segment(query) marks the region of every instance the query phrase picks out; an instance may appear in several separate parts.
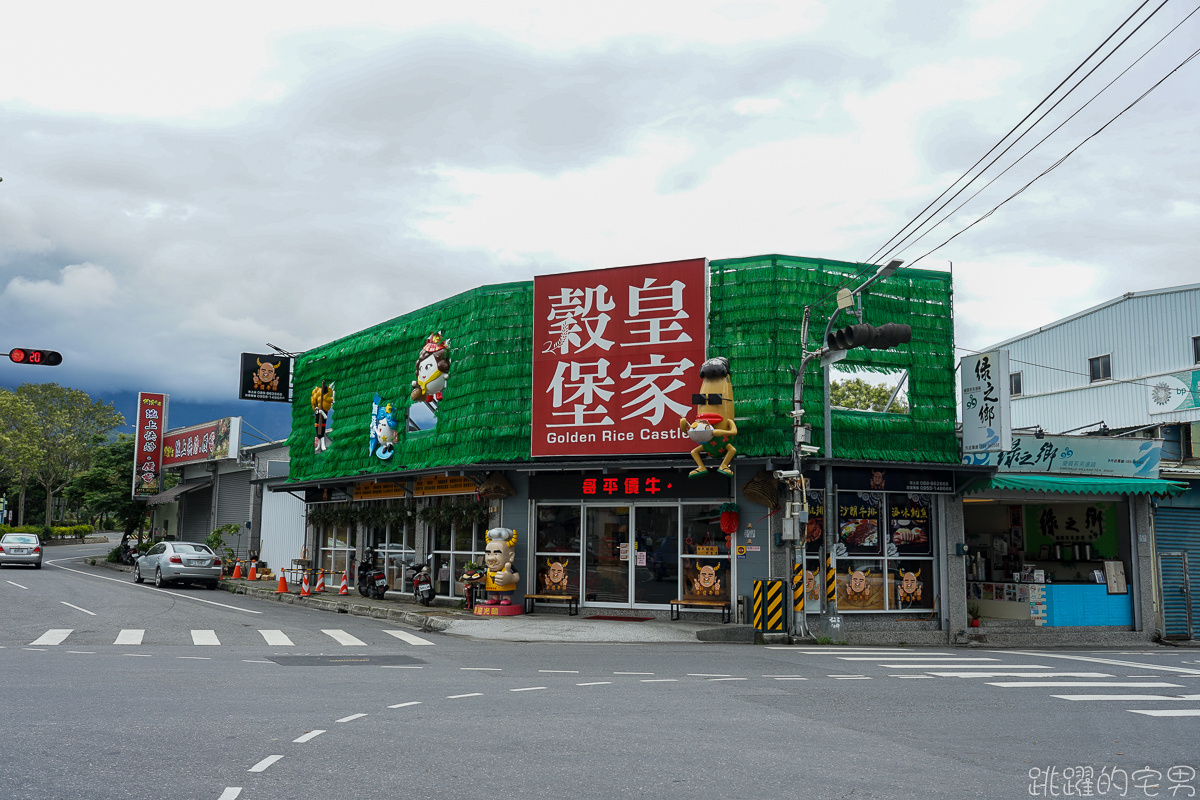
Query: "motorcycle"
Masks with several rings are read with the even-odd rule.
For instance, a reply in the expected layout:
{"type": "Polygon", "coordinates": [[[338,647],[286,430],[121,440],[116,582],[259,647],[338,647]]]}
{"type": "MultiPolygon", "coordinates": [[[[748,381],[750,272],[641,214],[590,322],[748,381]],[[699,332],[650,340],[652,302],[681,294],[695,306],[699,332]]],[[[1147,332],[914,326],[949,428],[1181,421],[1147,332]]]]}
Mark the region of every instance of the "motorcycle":
{"type": "MultiPolygon", "coordinates": [[[[418,569],[417,562],[408,562],[407,567],[411,574],[414,601],[426,606],[431,606],[436,594],[431,576],[430,567],[427,563],[418,569]]],[[[428,557],[427,562],[431,562],[433,558],[432,554],[428,557]]]]}
{"type": "Polygon", "coordinates": [[[120,556],[121,562],[129,567],[135,564],[140,554],[135,544],[128,542],[122,546],[120,556]]]}
{"type": "Polygon", "coordinates": [[[376,567],[374,550],[369,547],[365,550],[363,558],[357,569],[357,588],[360,595],[377,599],[383,599],[387,590],[387,580],[386,573],[381,569],[376,567]]]}

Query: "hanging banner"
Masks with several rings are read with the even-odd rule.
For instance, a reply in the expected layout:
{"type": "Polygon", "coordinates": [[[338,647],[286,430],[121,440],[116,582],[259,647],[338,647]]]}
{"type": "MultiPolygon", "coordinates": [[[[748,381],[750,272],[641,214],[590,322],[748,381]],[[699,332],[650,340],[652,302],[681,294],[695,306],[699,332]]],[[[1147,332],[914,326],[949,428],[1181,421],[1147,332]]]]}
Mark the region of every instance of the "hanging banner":
{"type": "Polygon", "coordinates": [[[1154,415],[1200,408],[1200,368],[1187,372],[1175,373],[1147,379],[1147,398],[1149,414],[1154,415]]]}
{"type": "Polygon", "coordinates": [[[248,400],[276,402],[291,402],[290,379],[292,359],[275,354],[241,353],[240,369],[239,399],[248,400]]]}
{"type": "Polygon", "coordinates": [[[962,444],[963,453],[1006,452],[1012,448],[1009,373],[1009,354],[1006,349],[963,357],[960,361],[961,370],[963,439],[962,444]]]}
{"type": "Polygon", "coordinates": [[[1081,475],[1155,479],[1159,477],[1163,440],[1121,437],[1045,435],[1041,438],[1026,435],[1015,438],[1009,452],[1001,454],[983,453],[965,456],[962,463],[979,466],[995,466],[999,472],[1081,475]]]}
{"type": "Polygon", "coordinates": [[[534,457],[683,453],[695,447],[679,423],[692,407],[696,371],[705,360],[707,310],[706,259],[690,260],[542,276],[534,278],[532,452],[534,457]]]}
{"type": "Polygon", "coordinates": [[[165,394],[139,392],[136,415],[134,474],[132,484],[132,497],[136,499],[158,494],[163,463],[163,440],[167,424],[167,412],[169,396],[165,394]]]}

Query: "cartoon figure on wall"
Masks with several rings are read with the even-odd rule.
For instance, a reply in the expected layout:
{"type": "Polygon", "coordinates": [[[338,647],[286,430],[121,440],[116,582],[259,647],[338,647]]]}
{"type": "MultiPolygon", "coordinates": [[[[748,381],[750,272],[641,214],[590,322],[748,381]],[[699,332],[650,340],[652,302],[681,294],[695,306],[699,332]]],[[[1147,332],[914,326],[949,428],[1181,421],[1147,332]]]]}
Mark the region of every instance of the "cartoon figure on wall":
{"type": "Polygon", "coordinates": [[[260,359],[255,359],[258,367],[253,376],[253,389],[260,390],[278,391],[279,379],[276,371],[283,362],[277,362],[273,364],[270,361],[264,362],[260,359]]]}
{"type": "Polygon", "coordinates": [[[543,591],[550,593],[567,593],[569,584],[568,564],[564,561],[554,561],[547,559],[544,571],[541,576],[543,591]]]}
{"type": "Polygon", "coordinates": [[[721,597],[721,582],[717,575],[721,564],[715,565],[703,565],[696,567],[693,575],[690,580],[691,591],[690,595],[694,597],[721,597]]]}
{"type": "Polygon", "coordinates": [[[845,590],[845,595],[848,602],[858,605],[865,605],[870,602],[870,586],[867,579],[870,575],[871,569],[863,570],[848,571],[848,578],[845,590]]]}
{"type": "Polygon", "coordinates": [[[442,394],[446,384],[450,367],[448,344],[440,331],[429,335],[419,354],[415,368],[416,379],[412,383],[411,399],[415,402],[424,402],[431,405],[436,411],[436,405],[442,398],[442,394]]]}
{"type": "Polygon", "coordinates": [[[389,403],[383,403],[381,396],[376,394],[373,402],[370,432],[369,455],[374,455],[382,460],[386,460],[392,457],[395,445],[399,437],[397,424],[393,412],[393,406],[389,403]]]}
{"type": "Polygon", "coordinates": [[[695,478],[707,474],[708,468],[704,466],[701,453],[722,459],[717,469],[721,474],[732,477],[733,473],[730,465],[737,451],[730,442],[737,434],[737,427],[734,421],[734,400],[728,360],[723,357],[715,357],[704,362],[700,369],[701,384],[700,393],[693,395],[693,402],[696,406],[696,421],[690,424],[686,418],[680,418],[680,428],[698,445],[690,453],[698,468],[689,473],[689,477],[695,478]]]}
{"type": "Polygon", "coordinates": [[[491,528],[486,533],[487,540],[485,550],[487,605],[510,605],[512,596],[520,577],[513,569],[516,553],[515,548],[518,537],[517,532],[506,528],[491,528]]]}
{"type": "Polygon", "coordinates": [[[315,431],[314,448],[315,452],[321,452],[326,450],[330,443],[327,430],[332,408],[334,397],[333,387],[324,379],[320,386],[313,389],[310,398],[310,404],[313,411],[315,431]]]}

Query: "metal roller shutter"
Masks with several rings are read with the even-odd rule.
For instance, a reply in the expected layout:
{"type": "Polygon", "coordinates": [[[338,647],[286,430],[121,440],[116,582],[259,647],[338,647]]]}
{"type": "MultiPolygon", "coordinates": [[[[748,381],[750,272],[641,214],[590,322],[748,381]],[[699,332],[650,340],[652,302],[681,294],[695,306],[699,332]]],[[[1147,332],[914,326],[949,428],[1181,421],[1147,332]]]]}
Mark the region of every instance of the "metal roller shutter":
{"type": "Polygon", "coordinates": [[[218,478],[218,500],[216,514],[216,526],[228,524],[244,525],[251,517],[251,508],[252,488],[250,482],[252,473],[248,470],[221,474],[218,478]]]}
{"type": "Polygon", "coordinates": [[[180,536],[181,541],[201,542],[211,533],[210,520],[212,493],[211,486],[203,489],[196,490],[182,496],[183,508],[182,512],[180,536]]]}
{"type": "Polygon", "coordinates": [[[1155,512],[1155,537],[1160,573],[1160,586],[1164,624],[1164,636],[1168,638],[1191,638],[1194,634],[1194,625],[1200,612],[1196,602],[1200,596],[1200,509],[1160,507],[1155,512]]]}

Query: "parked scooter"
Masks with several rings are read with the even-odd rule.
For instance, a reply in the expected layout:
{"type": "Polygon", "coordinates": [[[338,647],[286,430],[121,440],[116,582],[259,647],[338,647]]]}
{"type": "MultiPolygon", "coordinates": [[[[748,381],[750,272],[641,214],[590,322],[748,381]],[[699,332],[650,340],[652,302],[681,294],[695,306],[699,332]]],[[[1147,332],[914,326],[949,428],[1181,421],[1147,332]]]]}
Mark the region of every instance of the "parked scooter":
{"type": "Polygon", "coordinates": [[[375,554],[373,548],[367,547],[357,569],[357,588],[361,596],[383,599],[387,588],[387,579],[386,574],[382,569],[375,567],[375,554]]]}
{"type": "Polygon", "coordinates": [[[426,559],[427,563],[418,569],[417,563],[413,561],[408,563],[407,567],[411,575],[414,601],[426,606],[430,606],[436,596],[436,594],[431,575],[430,564],[434,558],[432,554],[426,559]]]}
{"type": "Polygon", "coordinates": [[[135,564],[140,554],[135,543],[131,540],[127,540],[122,546],[120,556],[122,563],[128,566],[135,564]]]}

